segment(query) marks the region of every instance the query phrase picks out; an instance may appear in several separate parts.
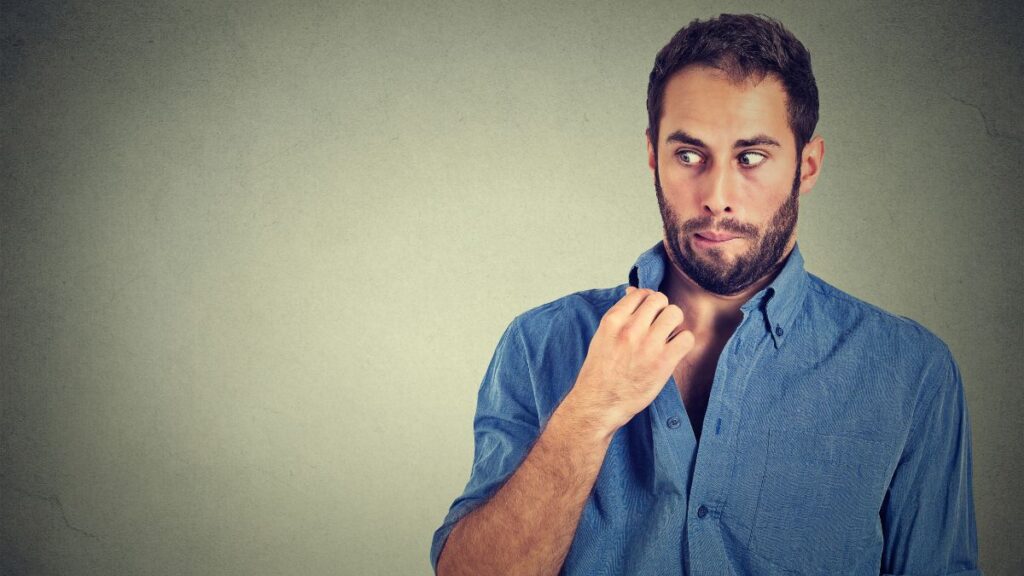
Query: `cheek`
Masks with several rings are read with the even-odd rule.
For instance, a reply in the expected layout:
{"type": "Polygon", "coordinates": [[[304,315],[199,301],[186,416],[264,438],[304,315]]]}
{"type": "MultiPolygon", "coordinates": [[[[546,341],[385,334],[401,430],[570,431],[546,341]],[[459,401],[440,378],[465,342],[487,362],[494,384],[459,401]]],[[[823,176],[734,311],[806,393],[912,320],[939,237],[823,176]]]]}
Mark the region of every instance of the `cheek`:
{"type": "Polygon", "coordinates": [[[770,173],[766,171],[751,170],[743,176],[738,190],[746,210],[753,217],[763,217],[772,215],[790,196],[792,185],[793,174],[787,174],[781,171],[770,173]]]}
{"type": "Polygon", "coordinates": [[[663,194],[667,203],[674,207],[687,207],[691,204],[699,202],[700,181],[697,170],[687,169],[671,164],[672,160],[663,160],[659,163],[658,175],[663,194]]]}

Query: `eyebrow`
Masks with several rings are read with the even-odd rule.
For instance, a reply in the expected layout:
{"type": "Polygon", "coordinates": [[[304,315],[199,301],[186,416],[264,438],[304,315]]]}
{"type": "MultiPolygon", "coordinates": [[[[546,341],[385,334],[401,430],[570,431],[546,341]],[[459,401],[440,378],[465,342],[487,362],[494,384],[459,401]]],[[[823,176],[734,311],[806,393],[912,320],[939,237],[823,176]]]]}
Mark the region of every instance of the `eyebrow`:
{"type": "MultiPolygon", "coordinates": [[[[770,146],[781,147],[780,143],[774,139],[764,134],[759,134],[747,139],[742,139],[738,140],[734,143],[733,148],[742,148],[754,146],[770,146]]],[[[678,129],[666,138],[667,142],[677,142],[703,148],[709,147],[701,140],[678,129]]]]}

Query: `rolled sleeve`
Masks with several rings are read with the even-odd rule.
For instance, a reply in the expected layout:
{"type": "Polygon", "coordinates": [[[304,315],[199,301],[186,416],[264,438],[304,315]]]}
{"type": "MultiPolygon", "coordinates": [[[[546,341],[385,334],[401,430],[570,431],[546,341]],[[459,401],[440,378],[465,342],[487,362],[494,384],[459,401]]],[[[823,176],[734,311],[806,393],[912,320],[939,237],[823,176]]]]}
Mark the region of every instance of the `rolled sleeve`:
{"type": "Polygon", "coordinates": [[[522,334],[516,317],[508,326],[499,341],[479,389],[474,424],[474,458],[470,478],[463,492],[453,503],[440,528],[435,531],[430,552],[432,566],[436,574],[438,559],[451,531],[459,521],[490,498],[516,470],[539,434],[539,423],[533,390],[533,380],[527,360],[522,334]]]}
{"type": "Polygon", "coordinates": [[[884,542],[880,571],[886,575],[980,575],[973,499],[971,435],[970,424],[960,372],[948,349],[944,348],[925,378],[926,392],[923,401],[915,412],[903,453],[893,475],[881,512],[884,542]]]}

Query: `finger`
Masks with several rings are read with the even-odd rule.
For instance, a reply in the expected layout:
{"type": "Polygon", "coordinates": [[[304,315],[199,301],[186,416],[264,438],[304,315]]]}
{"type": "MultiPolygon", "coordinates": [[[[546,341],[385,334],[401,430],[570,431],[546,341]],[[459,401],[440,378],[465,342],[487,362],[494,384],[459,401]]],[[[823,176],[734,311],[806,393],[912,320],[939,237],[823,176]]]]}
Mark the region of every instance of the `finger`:
{"type": "Polygon", "coordinates": [[[649,335],[652,340],[656,342],[667,342],[674,335],[673,331],[681,331],[684,317],[683,311],[677,306],[673,304],[670,304],[662,309],[652,324],[649,335]]]}
{"type": "Polygon", "coordinates": [[[624,319],[632,315],[643,301],[653,291],[646,289],[634,289],[628,293],[609,309],[606,315],[621,315],[624,319]]]}
{"type": "Polygon", "coordinates": [[[689,330],[682,330],[671,337],[666,343],[666,352],[674,359],[681,359],[694,348],[695,342],[695,338],[693,332],[689,330]]]}
{"type": "Polygon", "coordinates": [[[639,306],[634,313],[631,321],[636,325],[642,328],[644,332],[648,332],[655,317],[662,309],[669,305],[668,297],[663,293],[659,292],[652,292],[639,306]]]}

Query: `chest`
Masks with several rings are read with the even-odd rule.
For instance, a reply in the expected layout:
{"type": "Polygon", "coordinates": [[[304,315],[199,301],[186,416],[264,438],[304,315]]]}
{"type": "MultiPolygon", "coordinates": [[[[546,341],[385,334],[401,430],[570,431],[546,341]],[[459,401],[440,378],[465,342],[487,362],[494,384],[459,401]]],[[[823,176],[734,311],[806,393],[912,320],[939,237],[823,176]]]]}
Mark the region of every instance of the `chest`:
{"type": "Polygon", "coordinates": [[[711,345],[700,348],[696,348],[682,360],[672,374],[694,431],[695,435],[699,436],[709,401],[717,364],[723,345],[711,345]]]}
{"type": "Polygon", "coordinates": [[[892,439],[905,437],[915,394],[908,394],[905,403],[892,384],[892,371],[871,370],[877,356],[862,350],[807,359],[807,348],[776,348],[769,337],[745,349],[693,350],[672,372],[691,424],[708,423],[706,434],[691,442],[675,399],[663,393],[650,414],[660,420],[637,418],[612,443],[566,564],[566,574],[616,573],[627,574],[684,573],[678,564],[678,534],[687,533],[692,565],[710,564],[727,554],[749,573],[811,573],[872,572],[881,553],[878,524],[889,478],[899,457],[900,444],[892,439]],[[720,549],[727,542],[745,543],[735,548],[720,549]],[[706,403],[713,389],[716,404],[706,403]],[[600,556],[580,551],[602,550],[600,556]]]}

